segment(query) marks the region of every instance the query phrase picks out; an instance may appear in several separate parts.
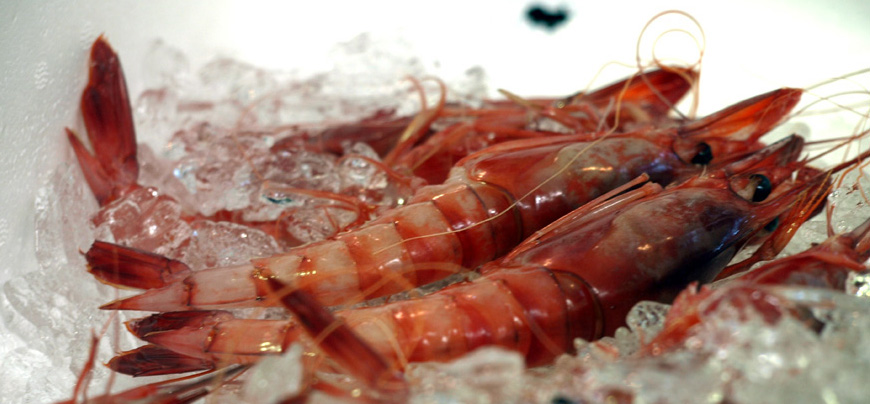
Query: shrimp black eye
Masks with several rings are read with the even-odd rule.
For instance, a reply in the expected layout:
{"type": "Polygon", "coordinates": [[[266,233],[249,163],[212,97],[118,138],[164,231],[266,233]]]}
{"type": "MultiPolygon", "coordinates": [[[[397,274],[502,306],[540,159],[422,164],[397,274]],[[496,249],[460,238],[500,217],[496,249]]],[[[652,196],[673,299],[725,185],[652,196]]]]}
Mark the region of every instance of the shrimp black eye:
{"type": "Polygon", "coordinates": [[[759,174],[754,174],[749,177],[751,181],[756,184],[752,197],[752,202],[759,202],[765,200],[770,194],[772,190],[772,185],[770,181],[766,176],[759,174]]]}
{"type": "Polygon", "coordinates": [[[779,225],[779,218],[777,217],[766,225],[765,224],[764,230],[767,232],[773,232],[779,225]]]}
{"type": "Polygon", "coordinates": [[[713,159],[713,155],[711,147],[707,144],[702,142],[697,145],[697,152],[691,160],[691,163],[694,164],[706,165],[710,163],[713,159]]]}

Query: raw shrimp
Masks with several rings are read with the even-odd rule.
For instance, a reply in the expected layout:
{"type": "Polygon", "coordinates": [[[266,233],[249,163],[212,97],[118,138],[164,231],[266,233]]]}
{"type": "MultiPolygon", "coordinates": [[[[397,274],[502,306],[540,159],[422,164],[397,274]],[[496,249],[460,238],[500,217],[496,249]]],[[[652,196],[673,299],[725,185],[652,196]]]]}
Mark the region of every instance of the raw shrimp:
{"type": "MultiPolygon", "coordinates": [[[[513,139],[535,138],[574,133],[590,133],[602,135],[613,132],[624,132],[643,127],[667,127],[677,125],[667,114],[697,80],[697,72],[691,69],[670,67],[641,73],[619,82],[589,93],[581,92],[565,99],[543,99],[525,100],[513,95],[513,101],[488,101],[482,108],[474,109],[447,106],[435,113],[442,121],[453,122],[406,152],[406,144],[415,142],[414,136],[404,140],[385,158],[385,162],[400,171],[410,171],[432,184],[441,183],[448,177],[450,167],[468,155],[491,145],[513,139]]],[[[408,130],[415,130],[413,124],[408,130]]]]}
{"type": "MultiPolygon", "coordinates": [[[[286,229],[291,225],[293,208],[285,208],[284,213],[274,220],[250,219],[262,215],[251,215],[245,210],[220,210],[208,216],[171,211],[176,201],[154,188],[144,188],[138,185],[139,169],[135,131],[122,69],[117,56],[103,37],[93,43],[89,82],[83,93],[81,106],[88,136],[95,150],[92,155],[72,131],[66,131],[90,187],[103,209],[93,218],[96,226],[115,222],[111,213],[130,203],[142,206],[142,217],[148,217],[147,212],[156,211],[155,216],[166,215],[185,222],[197,220],[229,221],[260,230],[273,237],[285,248],[302,243],[286,229]]],[[[573,105],[592,105],[584,109],[588,114],[598,116],[589,109],[614,102],[617,90],[624,90],[621,105],[627,122],[658,119],[666,114],[671,103],[676,102],[690,87],[688,83],[694,78],[690,70],[677,70],[677,74],[658,71],[573,99],[589,99],[589,101],[567,103],[565,115],[573,105]],[[668,97],[662,102],[657,97],[668,97]]],[[[396,118],[390,110],[382,110],[356,123],[326,128],[314,134],[298,133],[273,146],[273,155],[286,148],[311,150],[340,154],[348,142],[366,142],[383,154],[392,147],[397,154],[396,141],[408,125],[419,120],[409,117],[396,118]]],[[[353,196],[312,189],[283,189],[266,185],[266,190],[274,190],[323,201],[325,216],[332,219],[335,212],[349,212],[342,219],[331,220],[336,231],[357,227],[371,218],[380,207],[353,196]]],[[[153,251],[160,245],[182,244],[184,240],[165,240],[180,237],[164,222],[153,237],[140,236],[143,229],[109,225],[113,237],[132,247],[153,251]]],[[[402,195],[422,185],[423,181],[398,174],[376,161],[368,162],[387,171],[397,194],[402,195]]],[[[524,123],[530,119],[524,109],[501,107],[487,122],[491,129],[508,126],[511,119],[506,115],[518,115],[524,123]]],[[[423,132],[437,115],[430,114],[431,118],[424,126],[413,126],[423,132]]],[[[442,165],[437,170],[446,174],[450,165],[442,165]]],[[[505,137],[492,137],[488,143],[503,141],[505,137]]],[[[544,136],[546,132],[524,131],[544,136]]],[[[426,149],[434,149],[430,142],[426,149]]]]}
{"type": "MultiPolygon", "coordinates": [[[[848,233],[833,236],[801,253],[775,260],[744,274],[698,288],[694,283],[681,293],[670,307],[649,302],[638,304],[627,318],[630,329],[621,329],[615,338],[577,343],[578,355],[561,357],[545,379],[557,383],[540,386],[566,401],[577,402],[611,401],[621,403],[654,400],[662,394],[650,381],[679,379],[694,385],[691,393],[682,392],[669,402],[691,402],[696,397],[716,397],[715,402],[756,402],[758,397],[783,397],[781,389],[792,389],[794,380],[813,386],[798,394],[809,402],[822,402],[825,396],[843,402],[861,402],[863,392],[848,381],[812,381],[826,371],[821,361],[841,361],[830,352],[856,355],[855,364],[861,364],[861,349],[850,346],[854,332],[863,334],[866,323],[861,313],[867,310],[867,301],[842,293],[847,274],[866,274],[867,268],[862,264],[870,254],[870,222],[869,218],[848,233]]],[[[768,240],[775,251],[792,237],[794,227],[812,214],[814,205],[824,202],[828,189],[823,187],[819,193],[812,192],[779,220],[779,226],[768,240]]],[[[832,371],[842,375],[842,367],[832,371]]],[[[673,397],[665,390],[664,397],[673,397]]]]}
{"type": "MultiPolygon", "coordinates": [[[[691,334],[693,326],[703,322],[706,316],[726,304],[744,310],[753,310],[769,324],[773,324],[787,314],[803,318],[812,324],[800,302],[793,301],[771,286],[793,286],[819,288],[843,292],[848,274],[868,270],[864,263],[870,256],[870,218],[848,233],[831,236],[823,242],[801,253],[774,260],[740,275],[726,280],[716,289],[703,288],[699,291],[696,286],[691,286],[678,297],[666,318],[663,330],[643,348],[643,353],[659,355],[682,346],[691,334]]],[[[780,240],[785,243],[791,235],[780,240]]]]}
{"type": "MultiPolygon", "coordinates": [[[[530,366],[547,363],[557,355],[571,350],[574,338],[597,339],[624,323],[625,314],[633,304],[642,299],[668,301],[692,281],[710,281],[749,239],[811,189],[824,184],[821,173],[808,182],[792,183],[787,174],[803,164],[759,168],[738,162],[663,190],[652,183],[620,196],[582,207],[532,236],[503,259],[483,266],[477,279],[458,283],[422,298],[336,312],[343,321],[336,323],[306,291],[286,287],[265,271],[260,281],[278,289],[278,296],[299,319],[299,323],[275,320],[242,320],[222,311],[194,311],[158,314],[128,324],[128,328],[139,337],[153,344],[114,359],[109,366],[133,374],[168,373],[175,362],[190,365],[197,360],[220,364],[253,362],[264,355],[280,353],[306,330],[312,333],[320,348],[346,369],[351,369],[371,390],[402,392],[393,385],[402,381],[394,373],[409,362],[451,359],[484,345],[497,345],[522,353],[530,366]],[[749,171],[736,171],[741,167],[755,167],[749,171]]],[[[775,149],[796,159],[793,146],[778,143],[775,149]]],[[[792,138],[788,143],[800,144],[800,138],[792,138]]]]}
{"type": "MultiPolygon", "coordinates": [[[[94,218],[95,226],[114,221],[110,213],[118,204],[131,203],[142,205],[141,209],[158,211],[157,216],[181,215],[178,220],[189,222],[197,220],[229,221],[260,230],[280,241],[291,239],[284,229],[280,220],[266,221],[245,221],[243,212],[222,210],[209,217],[172,211],[166,204],[174,204],[173,198],[151,187],[142,187],[137,182],[139,171],[135,130],[123,72],[118,57],[102,35],[94,43],[91,50],[89,81],[82,95],[81,107],[87,134],[93,149],[92,155],[74,132],[67,128],[67,137],[74,150],[88,184],[102,209],[94,218]]],[[[374,207],[352,197],[315,190],[296,190],[299,194],[328,199],[333,202],[330,207],[355,212],[357,219],[346,225],[354,227],[370,219],[374,207]]],[[[109,226],[115,238],[124,239],[144,230],[109,226]]],[[[135,247],[150,250],[164,240],[152,240],[156,237],[144,237],[135,247]]],[[[173,233],[162,228],[158,233],[164,237],[176,237],[173,233]]]]}
{"type": "Polygon", "coordinates": [[[248,265],[191,272],[182,263],[98,241],[87,253],[90,270],[103,282],[150,290],[141,295],[108,304],[104,308],[161,311],[239,307],[270,304],[250,274],[266,269],[280,278],[314,294],[325,305],[339,305],[392,294],[441,279],[453,273],[471,269],[505,254],[522,240],[568,212],[646,172],[660,184],[703,171],[709,163],[726,163],[761,147],[758,138],[779,122],[799,99],[800,90],[781,89],[749,99],[707,117],[673,129],[637,131],[588,141],[588,135],[570,135],[501,143],[466,157],[456,166],[446,184],[421,188],[406,205],[386,213],[359,229],[267,258],[255,259],[248,265]]]}

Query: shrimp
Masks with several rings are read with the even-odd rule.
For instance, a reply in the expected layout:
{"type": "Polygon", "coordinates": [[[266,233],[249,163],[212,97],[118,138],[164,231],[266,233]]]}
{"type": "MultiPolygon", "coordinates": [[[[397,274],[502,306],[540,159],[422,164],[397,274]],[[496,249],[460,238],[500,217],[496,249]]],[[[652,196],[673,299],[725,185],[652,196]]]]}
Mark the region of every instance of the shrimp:
{"type": "MultiPolygon", "coordinates": [[[[249,363],[269,354],[278,354],[309,331],[322,351],[373,389],[402,397],[402,378],[395,373],[411,362],[452,359],[482,346],[495,345],[522,353],[530,366],[547,363],[560,354],[571,351],[574,338],[597,339],[620,327],[630,306],[642,299],[668,301],[692,281],[711,281],[742,245],[780,214],[789,209],[799,197],[824,182],[821,173],[806,182],[792,183],[788,174],[802,163],[789,163],[784,166],[733,172],[744,164],[734,164],[664,189],[652,182],[628,193],[579,208],[526,240],[503,259],[481,266],[479,278],[461,282],[417,299],[393,302],[376,306],[336,311],[339,323],[307,291],[287,286],[266,271],[258,278],[299,318],[299,322],[275,320],[244,320],[222,311],[192,311],[157,314],[128,323],[128,330],[151,344],[111,360],[111,368],[142,376],[153,371],[168,373],[175,360],[203,360],[216,364],[249,363]],[[746,183],[741,181],[771,174],[769,180],[746,183]]],[[[778,151],[789,154],[792,148],[777,144],[778,151]]]]}
{"type": "Polygon", "coordinates": [[[567,133],[598,133],[623,132],[642,127],[668,127],[676,124],[667,114],[697,80],[697,72],[691,69],[675,68],[663,68],[642,73],[590,93],[581,92],[565,99],[543,99],[525,100],[511,94],[512,101],[489,101],[481,109],[445,108],[438,116],[447,119],[452,117],[465,118],[433,134],[406,152],[401,152],[404,146],[400,143],[384,161],[400,171],[407,170],[431,183],[442,183],[448,176],[450,167],[471,153],[505,140],[555,136],[567,133]],[[543,130],[549,122],[556,122],[561,132],[543,130]]]}
{"type": "MultiPolygon", "coordinates": [[[[89,83],[83,92],[81,105],[87,133],[94,150],[92,155],[74,132],[67,128],[67,137],[74,150],[87,181],[103,210],[93,218],[96,226],[114,222],[111,212],[128,203],[141,205],[143,211],[175,209],[176,200],[152,187],[144,188],[138,184],[139,171],[135,130],[123,72],[118,57],[104,38],[100,37],[92,45],[89,83]]],[[[288,137],[271,148],[274,155],[289,148],[341,154],[344,143],[351,141],[368,143],[381,154],[396,147],[397,138],[414,119],[410,117],[395,117],[393,111],[381,110],[369,117],[352,124],[326,128],[315,134],[303,133],[288,137]]],[[[631,87],[615,84],[603,90],[589,94],[590,102],[582,103],[596,105],[611,101],[617,88],[626,87],[623,107],[627,120],[643,115],[647,121],[667,112],[657,94],[668,97],[668,104],[677,101],[689,88],[678,75],[653,72],[636,79],[631,87]]],[[[332,219],[336,231],[356,227],[371,219],[380,207],[354,196],[320,190],[296,188],[279,190],[325,202],[323,209],[328,219],[332,219]],[[342,212],[352,213],[353,219],[333,219],[342,212]]],[[[175,212],[170,213],[176,220],[189,223],[197,220],[228,221],[259,230],[273,237],[285,248],[303,243],[286,229],[293,214],[292,209],[287,209],[275,220],[267,220],[246,210],[220,210],[208,216],[175,212]]],[[[178,245],[184,240],[164,240],[178,236],[169,223],[160,225],[156,236],[149,237],[138,235],[139,229],[109,225],[114,237],[132,247],[153,251],[161,244],[178,245]]],[[[422,181],[399,174],[375,161],[369,161],[390,173],[396,193],[401,195],[422,185],[422,181]]],[[[489,119],[489,126],[507,125],[508,118],[489,119]]],[[[510,112],[528,121],[527,112],[514,107],[510,112]]],[[[442,165],[438,171],[446,173],[450,165],[442,165]]],[[[432,115],[422,131],[438,116],[432,115]]],[[[488,141],[493,143],[502,139],[496,138],[488,141]]],[[[267,190],[277,188],[266,185],[267,190]]]]}
{"type": "MultiPolygon", "coordinates": [[[[694,386],[691,393],[678,393],[674,398],[666,392],[664,396],[680,403],[715,391],[718,402],[754,402],[751,391],[761,388],[767,396],[781,397],[782,392],[770,393],[781,386],[790,386],[791,381],[817,377],[817,361],[844,361],[830,352],[839,351],[846,357],[855,352],[850,345],[854,340],[843,340],[843,334],[851,326],[864,325],[860,312],[866,311],[867,303],[842,294],[846,275],[866,271],[863,261],[869,257],[870,223],[870,218],[846,234],[835,235],[801,253],[771,261],[752,270],[700,288],[694,283],[682,291],[670,307],[645,301],[635,307],[626,319],[631,330],[623,329],[614,337],[596,341],[577,341],[577,355],[559,358],[552,371],[545,371],[547,383],[540,387],[565,401],[582,402],[612,401],[628,403],[662,396],[658,386],[649,381],[679,379],[694,386]],[[782,358],[773,363],[765,364],[767,358],[782,358]],[[796,349],[799,355],[789,356],[796,349]],[[759,378],[758,371],[767,373],[759,378]],[[614,376],[622,380],[614,383],[614,376]]],[[[794,234],[794,228],[804,222],[828,196],[829,186],[822,184],[817,190],[808,192],[787,212],[775,221],[779,224],[764,244],[772,249],[759,255],[763,259],[770,253],[775,254],[794,234]]],[[[819,385],[831,389],[823,394],[841,401],[852,401],[853,384],[819,381],[819,385]]],[[[800,393],[801,397],[812,397],[812,387],[800,393]]],[[[536,382],[530,381],[526,391],[535,391],[536,382]]],[[[820,394],[809,401],[823,401],[820,394]]],[[[750,266],[731,266],[742,271],[750,266]]],[[[753,255],[749,264],[755,263],[758,256],[753,255]]]]}
{"type": "MultiPolygon", "coordinates": [[[[781,291],[770,286],[791,286],[817,288],[843,292],[848,274],[868,270],[864,263],[870,256],[870,218],[847,233],[835,235],[803,252],[778,259],[724,281],[722,285],[714,289],[704,287],[699,291],[696,286],[690,286],[676,299],[665,320],[663,330],[643,348],[642,354],[659,355],[679,348],[693,332],[692,328],[720,307],[727,304],[742,310],[751,310],[758,314],[769,324],[776,324],[783,316],[790,315],[806,319],[812,324],[800,302],[791,300],[781,291]]],[[[780,242],[786,242],[793,235],[783,233],[780,237],[780,242]]]]}
{"type": "MultiPolygon", "coordinates": [[[[138,184],[139,170],[135,129],[123,71],[118,56],[102,35],[93,44],[90,57],[91,61],[88,83],[82,94],[81,107],[87,134],[93,149],[93,155],[72,130],[66,129],[67,137],[74,151],[87,183],[102,209],[94,216],[93,221],[96,226],[107,224],[115,239],[129,240],[134,239],[132,246],[152,251],[163,243],[172,244],[163,239],[178,237],[169,224],[161,223],[156,235],[135,237],[138,233],[155,231],[119,227],[111,224],[116,220],[111,213],[127,204],[140,205],[143,212],[140,216],[147,217],[149,211],[158,211],[157,215],[189,223],[198,220],[229,221],[262,231],[278,240],[295,244],[281,225],[281,220],[267,221],[251,221],[244,218],[244,212],[222,210],[209,217],[198,214],[186,214],[181,211],[176,200],[152,187],[144,187],[138,184]]],[[[355,198],[316,190],[297,190],[300,194],[332,200],[331,209],[340,209],[354,212],[357,217],[346,226],[356,226],[370,219],[374,207],[355,198]]]]}
{"type": "Polygon", "coordinates": [[[589,141],[586,134],[523,140],[498,144],[466,157],[453,170],[446,184],[421,188],[406,205],[385,213],[358,229],[269,258],[254,259],[250,264],[192,272],[180,262],[97,241],[86,254],[91,272],[102,282],[149,290],[145,293],[105,305],[103,309],[128,309],[158,311],[244,307],[268,304],[267,291],[258,288],[250,275],[265,270],[314,294],[324,305],[337,305],[389,295],[472,269],[505,254],[520,241],[566,213],[646,172],[660,185],[703,171],[710,163],[729,162],[761,147],[758,139],[784,117],[800,98],[800,90],[782,89],[748,99],[702,119],[675,128],[619,134],[589,141]]]}

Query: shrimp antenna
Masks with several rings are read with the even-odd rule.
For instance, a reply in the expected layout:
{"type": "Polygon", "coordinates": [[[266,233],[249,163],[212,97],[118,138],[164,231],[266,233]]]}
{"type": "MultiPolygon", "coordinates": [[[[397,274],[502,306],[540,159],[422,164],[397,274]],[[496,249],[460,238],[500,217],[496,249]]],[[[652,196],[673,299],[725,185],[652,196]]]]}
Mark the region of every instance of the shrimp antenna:
{"type": "MultiPolygon", "coordinates": [[[[706,35],[701,24],[698,20],[688,13],[680,10],[668,10],[657,14],[650,19],[644,26],[639,35],[636,44],[636,66],[641,70],[643,66],[640,49],[642,41],[646,32],[655,21],[669,14],[674,14],[682,16],[690,20],[698,29],[701,36],[700,42],[695,35],[684,29],[669,29],[659,34],[653,42],[652,51],[652,59],[654,64],[661,68],[666,68],[665,65],[656,54],[656,49],[660,40],[666,35],[670,33],[683,33],[689,36],[695,43],[698,49],[698,60],[694,63],[690,64],[690,67],[697,70],[700,77],[702,62],[706,47],[706,35]]],[[[697,112],[699,96],[699,87],[693,84],[693,101],[689,113],[689,117],[694,117],[697,112]]],[[[684,120],[689,118],[685,115],[675,108],[672,109],[684,120]]],[[[687,81],[692,82],[690,77],[686,76],[687,81]]],[[[663,96],[659,95],[662,100],[666,102],[663,96]]]]}

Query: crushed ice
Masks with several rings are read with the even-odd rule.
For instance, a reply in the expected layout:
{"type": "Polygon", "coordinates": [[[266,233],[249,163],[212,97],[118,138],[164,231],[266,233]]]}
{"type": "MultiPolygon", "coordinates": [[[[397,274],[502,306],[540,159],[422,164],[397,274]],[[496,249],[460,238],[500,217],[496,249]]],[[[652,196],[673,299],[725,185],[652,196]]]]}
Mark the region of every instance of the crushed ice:
{"type": "MultiPolygon", "coordinates": [[[[412,187],[392,184],[378,167],[379,157],[367,144],[342,144],[348,157],[343,160],[317,147],[317,135],[326,128],[378,114],[411,114],[419,110],[419,93],[400,77],[425,75],[422,63],[413,58],[379,58],[376,70],[352,79],[346,61],[368,58],[366,49],[380,46],[376,37],[363,36],[335,49],[336,72],[306,77],[265,70],[228,58],[217,59],[193,73],[183,52],[159,42],[150,49],[145,68],[146,91],[132,101],[138,139],[140,168],[139,189],[99,210],[70,150],[67,161],[48,178],[36,201],[36,250],[39,268],[0,284],[0,317],[11,333],[4,349],[4,396],[16,396],[23,402],[49,402],[69,398],[89,352],[92,330],[98,334],[108,325],[108,332],[101,337],[89,397],[102,394],[111,372],[98,363],[142,344],[123,330],[122,322],[142,314],[96,310],[100,305],[119,298],[123,292],[95,281],[87,271],[83,254],[96,238],[167,255],[198,269],[237,264],[254,257],[274,255],[290,246],[322,239],[408,197],[412,187]],[[263,229],[276,222],[288,236],[280,242],[263,229]],[[278,140],[292,137],[300,139],[280,149],[273,149],[278,140]]],[[[117,375],[112,386],[114,392],[143,383],[139,380],[117,375]]],[[[472,77],[466,84],[479,91],[486,88],[472,77]]],[[[427,86],[428,95],[438,96],[437,87],[427,86]]]]}
{"type": "MultiPolygon", "coordinates": [[[[85,271],[81,253],[96,237],[149,250],[185,261],[195,269],[241,263],[251,257],[273,254],[286,247],[261,230],[205,217],[230,211],[245,221],[280,221],[298,244],[330,236],[365,213],[339,201],[334,195],[361,195],[360,203],[384,208],[401,202],[409,189],[397,189],[373,163],[378,157],[366,144],[347,144],[348,159],[300,147],[273,152],[276,141],[287,136],[314,136],[327,124],[357,120],[384,108],[402,113],[413,113],[413,99],[395,77],[425,72],[418,59],[360,58],[379,74],[360,82],[349,78],[360,63],[344,63],[337,73],[296,80],[229,59],[218,59],[192,75],[184,54],[162,43],[153,46],[146,74],[150,88],[133,103],[138,134],[152,143],[140,147],[141,189],[99,211],[76,166],[66,164],[57,170],[37,199],[37,254],[41,267],[2,284],[0,304],[3,321],[14,333],[0,378],[11,382],[3,394],[38,403],[67,398],[86,359],[90,338],[82,323],[99,330],[103,323],[116,326],[100,344],[99,359],[140,344],[111,321],[113,315],[125,319],[129,314],[99,311],[94,308],[117,297],[116,289],[96,283],[85,271]],[[62,369],[44,374],[46,368],[62,369]]],[[[539,403],[624,402],[651,403],[755,403],[776,397],[776,401],[858,403],[870,397],[870,306],[867,302],[869,275],[857,272],[847,283],[848,295],[830,291],[815,329],[789,315],[772,324],[757,314],[735,316],[740,309],[724,305],[706,316],[680,349],[652,356],[641,349],[661,331],[670,306],[646,301],[637,305],[616,335],[596,342],[577,341],[577,353],[560,357],[551,367],[526,369],[519,354],[495,348],[480,349],[453,362],[412,364],[406,372],[412,388],[412,402],[539,403]]],[[[251,402],[271,401],[298,390],[302,373],[298,346],[283,357],[263,361],[244,377],[247,383],[241,395],[251,402]]],[[[829,199],[838,206],[833,224],[837,232],[846,231],[870,215],[870,209],[854,186],[836,189],[829,199]]],[[[798,252],[826,238],[826,224],[818,218],[802,227],[786,252],[798,252]]],[[[458,93],[485,95],[485,73],[479,67],[470,69],[458,93]]],[[[362,35],[338,50],[339,58],[354,60],[374,39],[362,35]]],[[[108,370],[97,365],[94,386],[108,381],[108,370]]],[[[118,376],[114,390],[140,384],[118,376]]],[[[216,395],[211,399],[233,401],[240,397],[235,392],[216,395]]]]}

